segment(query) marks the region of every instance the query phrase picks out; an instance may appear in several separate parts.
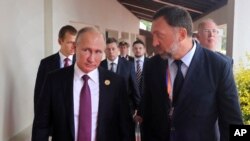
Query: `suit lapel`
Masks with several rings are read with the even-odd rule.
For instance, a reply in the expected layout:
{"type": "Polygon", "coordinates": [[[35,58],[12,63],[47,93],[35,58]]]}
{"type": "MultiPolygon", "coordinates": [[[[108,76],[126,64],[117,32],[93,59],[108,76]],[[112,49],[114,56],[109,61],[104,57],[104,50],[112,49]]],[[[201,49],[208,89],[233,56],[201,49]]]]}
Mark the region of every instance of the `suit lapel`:
{"type": "Polygon", "coordinates": [[[74,53],[73,58],[72,66],[75,62],[76,60],[76,55],[74,53]]]}
{"type": "Polygon", "coordinates": [[[60,52],[56,53],[52,64],[53,70],[61,68],[60,67],[60,57],[59,53],[60,52]]]}
{"type": "MultiPolygon", "coordinates": [[[[157,54],[156,58],[152,58],[157,60],[154,60],[154,64],[152,68],[151,67],[152,73],[150,77],[152,79],[150,79],[152,87],[152,90],[156,90],[155,95],[159,93],[159,96],[154,96],[160,99],[156,100],[162,103],[161,104],[166,112],[167,113],[170,106],[170,102],[167,91],[166,84],[166,77],[167,61],[164,60],[158,55],[157,54]]],[[[148,77],[150,76],[146,76],[144,77],[148,77]]]]}
{"type": "Polygon", "coordinates": [[[68,119],[69,123],[67,124],[69,124],[71,135],[72,133],[72,136],[73,140],[75,135],[74,128],[75,130],[74,125],[74,112],[73,91],[73,87],[74,71],[74,65],[71,66],[65,69],[69,69],[70,70],[66,72],[68,72],[66,76],[64,76],[65,78],[65,80],[63,84],[64,84],[65,94],[64,92],[65,96],[65,104],[66,110],[68,114],[67,114],[69,121],[68,119]]]}
{"type": "Polygon", "coordinates": [[[131,62],[132,65],[135,66],[135,58],[132,59],[128,62],[131,62]]]}
{"type": "Polygon", "coordinates": [[[118,60],[117,69],[116,74],[123,74],[121,72],[122,70],[123,62],[122,58],[119,57],[118,60]]]}
{"type": "MultiPolygon", "coordinates": [[[[157,62],[159,62],[159,66],[162,66],[156,74],[160,74],[160,76],[164,76],[165,77],[160,77],[160,79],[159,81],[161,85],[159,86],[162,87],[158,90],[165,90],[161,92],[162,96],[162,100],[165,100],[163,101],[164,103],[164,107],[167,107],[164,109],[168,110],[170,106],[170,101],[167,91],[166,76],[167,72],[166,74],[167,66],[167,61],[160,59],[162,60],[157,62]]],[[[168,111],[165,112],[168,113],[168,111]]],[[[155,77],[158,78],[159,78],[159,77],[155,77]]],[[[157,84],[156,82],[155,84],[157,84]]]]}
{"type": "Polygon", "coordinates": [[[147,62],[147,61],[150,59],[145,57],[144,59],[142,71],[142,77],[143,79],[144,71],[144,67],[147,62]]]}
{"type": "Polygon", "coordinates": [[[108,64],[107,59],[103,60],[101,63],[101,67],[106,68],[104,69],[108,70],[108,64]]]}
{"type": "Polygon", "coordinates": [[[108,90],[106,90],[106,85],[104,85],[104,83],[106,79],[104,76],[104,72],[105,73],[103,69],[99,67],[98,69],[99,73],[99,102],[98,113],[97,126],[96,133],[96,137],[98,140],[100,133],[101,135],[100,127],[98,127],[102,124],[100,123],[102,118],[101,115],[106,115],[102,112],[106,111],[103,109],[106,107],[104,102],[109,100],[105,99],[107,94],[108,93],[104,93],[108,90]]]}
{"type": "MultiPolygon", "coordinates": [[[[182,89],[180,93],[177,106],[175,108],[175,114],[181,114],[183,110],[185,110],[186,109],[182,107],[188,107],[189,103],[191,102],[193,97],[194,97],[194,93],[190,93],[195,90],[192,89],[196,89],[196,87],[198,84],[200,79],[202,79],[202,74],[200,70],[204,69],[202,67],[204,63],[204,58],[202,53],[202,49],[199,45],[198,47],[197,45],[195,53],[192,60],[187,72],[182,89]],[[178,108],[181,107],[183,108],[178,108]]],[[[175,116],[178,117],[180,116],[175,116]]]]}

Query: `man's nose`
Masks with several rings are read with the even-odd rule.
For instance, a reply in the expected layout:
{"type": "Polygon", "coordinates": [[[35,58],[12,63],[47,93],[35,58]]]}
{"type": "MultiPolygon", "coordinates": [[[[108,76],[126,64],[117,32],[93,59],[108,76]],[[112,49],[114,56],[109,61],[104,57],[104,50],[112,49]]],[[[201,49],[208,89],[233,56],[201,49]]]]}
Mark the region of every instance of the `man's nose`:
{"type": "Polygon", "coordinates": [[[152,45],[155,47],[159,45],[159,42],[157,38],[155,37],[153,37],[153,41],[152,45]]]}

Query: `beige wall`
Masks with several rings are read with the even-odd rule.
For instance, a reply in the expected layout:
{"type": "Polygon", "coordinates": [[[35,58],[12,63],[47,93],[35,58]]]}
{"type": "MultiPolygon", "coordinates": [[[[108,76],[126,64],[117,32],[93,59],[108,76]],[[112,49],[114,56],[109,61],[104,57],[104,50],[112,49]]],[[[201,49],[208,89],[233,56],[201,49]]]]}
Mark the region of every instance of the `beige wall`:
{"type": "Polygon", "coordinates": [[[43,57],[44,47],[44,40],[43,1],[25,0],[0,0],[0,17],[1,21],[0,25],[0,57],[1,66],[0,69],[0,86],[1,84],[0,95],[0,141],[8,141],[12,137],[24,129],[31,125],[33,118],[33,90],[36,73],[39,60],[43,57]]]}
{"type": "Polygon", "coordinates": [[[58,31],[62,25],[75,23],[78,28],[82,25],[94,25],[99,27],[104,33],[106,29],[117,30],[119,33],[119,37],[121,37],[121,32],[127,32],[137,34],[139,33],[139,19],[132,14],[116,0],[59,0],[54,0],[52,4],[52,14],[53,20],[52,24],[53,30],[53,46],[53,52],[58,51],[58,47],[57,38],[58,31]]]}
{"type": "Polygon", "coordinates": [[[26,141],[30,140],[31,128],[33,120],[33,92],[36,75],[39,63],[42,58],[58,51],[57,35],[61,26],[74,22],[79,22],[80,24],[95,25],[99,26],[102,30],[111,29],[119,31],[119,33],[126,32],[138,34],[139,30],[139,20],[122,6],[115,0],[43,0],[0,0],[0,17],[1,21],[0,26],[0,94],[0,141],[26,141]]]}
{"type": "Polygon", "coordinates": [[[235,60],[240,63],[243,63],[244,66],[250,67],[250,63],[246,56],[246,54],[250,55],[250,25],[249,27],[250,20],[249,16],[250,10],[249,5],[250,7],[250,1],[248,0],[235,0],[235,11],[234,22],[233,39],[233,57],[238,60],[235,60]]]}

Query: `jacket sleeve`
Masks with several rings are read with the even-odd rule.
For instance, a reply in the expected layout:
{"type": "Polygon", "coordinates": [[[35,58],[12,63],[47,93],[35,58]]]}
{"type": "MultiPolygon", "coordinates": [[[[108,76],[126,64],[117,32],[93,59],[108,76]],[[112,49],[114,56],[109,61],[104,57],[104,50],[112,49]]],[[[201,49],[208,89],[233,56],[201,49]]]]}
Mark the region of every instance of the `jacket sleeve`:
{"type": "Polygon", "coordinates": [[[232,124],[243,124],[241,109],[240,108],[238,95],[233,74],[232,66],[232,62],[231,61],[227,61],[224,66],[222,73],[221,71],[221,76],[222,76],[219,83],[218,99],[219,113],[219,120],[218,118],[219,127],[220,131],[221,141],[225,141],[229,140],[229,125],[232,124]]]}
{"type": "Polygon", "coordinates": [[[38,101],[38,100],[40,96],[41,91],[45,78],[46,73],[45,68],[46,70],[45,65],[43,61],[41,61],[39,66],[36,79],[34,91],[34,110],[35,112],[37,108],[36,108],[38,101]]]}
{"type": "Polygon", "coordinates": [[[50,77],[47,77],[47,79],[45,81],[43,89],[41,91],[41,95],[37,104],[37,107],[33,123],[32,136],[32,141],[48,141],[49,133],[51,125],[51,88],[51,81],[50,77]]]}

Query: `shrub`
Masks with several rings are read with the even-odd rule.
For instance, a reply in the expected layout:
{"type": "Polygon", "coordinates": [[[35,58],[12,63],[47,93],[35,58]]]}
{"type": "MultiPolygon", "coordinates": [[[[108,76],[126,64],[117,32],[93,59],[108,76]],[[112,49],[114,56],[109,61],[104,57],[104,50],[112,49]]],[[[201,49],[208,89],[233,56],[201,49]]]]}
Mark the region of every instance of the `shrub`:
{"type": "Polygon", "coordinates": [[[244,123],[246,124],[250,124],[250,69],[242,66],[239,66],[239,68],[237,68],[237,70],[235,74],[235,78],[238,91],[239,95],[241,108],[243,116],[244,123]]]}

